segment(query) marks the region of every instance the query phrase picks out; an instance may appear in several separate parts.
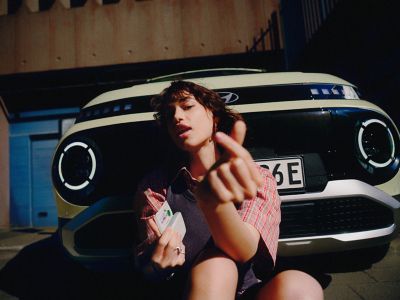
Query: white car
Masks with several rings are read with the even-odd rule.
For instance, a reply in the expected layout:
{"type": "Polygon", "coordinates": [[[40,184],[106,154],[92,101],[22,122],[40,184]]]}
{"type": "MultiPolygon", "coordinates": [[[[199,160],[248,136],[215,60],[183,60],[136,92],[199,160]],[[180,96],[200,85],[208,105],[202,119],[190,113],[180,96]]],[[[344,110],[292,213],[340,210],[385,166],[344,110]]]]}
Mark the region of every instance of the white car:
{"type": "Polygon", "coordinates": [[[388,115],[376,105],[361,99],[356,87],[343,79],[327,74],[293,72],[271,73],[247,69],[221,69],[181,73],[150,80],[146,83],[101,94],[83,107],[77,121],[62,138],[54,154],[52,174],[63,245],[70,255],[84,263],[103,261],[115,262],[129,259],[135,239],[135,220],[132,208],[136,184],[146,171],[163,161],[162,141],[148,99],[159,93],[175,79],[187,79],[217,91],[231,107],[243,114],[248,126],[245,144],[258,164],[271,170],[277,181],[281,201],[282,221],[280,226],[279,255],[290,256],[367,248],[389,243],[398,233],[400,198],[400,150],[399,131],[388,115]]]}

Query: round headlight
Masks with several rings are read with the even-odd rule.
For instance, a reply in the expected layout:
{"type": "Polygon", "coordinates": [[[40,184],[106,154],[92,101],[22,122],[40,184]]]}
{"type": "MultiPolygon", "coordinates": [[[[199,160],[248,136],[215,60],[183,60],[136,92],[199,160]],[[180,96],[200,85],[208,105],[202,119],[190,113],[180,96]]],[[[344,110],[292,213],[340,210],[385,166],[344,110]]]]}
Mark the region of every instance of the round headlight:
{"type": "Polygon", "coordinates": [[[376,119],[370,119],[362,123],[358,131],[357,140],[358,148],[363,160],[373,167],[378,168],[388,167],[395,159],[395,142],[391,130],[383,121],[376,119]]]}
{"type": "Polygon", "coordinates": [[[83,142],[72,142],[65,147],[60,155],[58,162],[58,174],[62,184],[67,188],[71,190],[80,190],[86,187],[94,177],[96,170],[96,158],[92,148],[87,144],[83,142]]]}

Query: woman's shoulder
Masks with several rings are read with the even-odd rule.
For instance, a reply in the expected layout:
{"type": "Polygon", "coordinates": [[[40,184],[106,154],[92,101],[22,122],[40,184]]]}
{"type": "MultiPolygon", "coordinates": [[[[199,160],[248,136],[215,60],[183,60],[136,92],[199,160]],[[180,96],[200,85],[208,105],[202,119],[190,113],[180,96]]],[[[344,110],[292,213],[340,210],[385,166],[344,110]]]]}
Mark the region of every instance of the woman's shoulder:
{"type": "Polygon", "coordinates": [[[166,171],[161,168],[157,168],[146,173],[142,179],[138,184],[136,191],[134,203],[134,210],[141,212],[141,217],[146,217],[154,214],[159,208],[165,200],[166,195],[168,182],[167,180],[166,171]]]}
{"type": "Polygon", "coordinates": [[[257,165],[257,167],[263,178],[264,178],[263,183],[259,188],[258,191],[262,194],[266,195],[270,198],[273,196],[278,199],[277,184],[275,177],[274,177],[269,169],[257,165]]]}

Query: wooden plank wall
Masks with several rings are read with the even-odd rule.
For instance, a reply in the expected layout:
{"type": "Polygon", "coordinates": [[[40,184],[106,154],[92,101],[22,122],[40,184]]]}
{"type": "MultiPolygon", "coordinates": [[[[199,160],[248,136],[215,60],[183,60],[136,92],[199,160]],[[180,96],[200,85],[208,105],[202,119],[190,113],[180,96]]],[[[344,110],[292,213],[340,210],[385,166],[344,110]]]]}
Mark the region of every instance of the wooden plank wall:
{"type": "Polygon", "coordinates": [[[24,72],[52,70],[161,60],[244,52],[247,46],[251,47],[254,36],[259,34],[261,28],[266,28],[270,14],[278,8],[279,0],[152,0],[145,1],[123,0],[115,4],[101,5],[95,0],[88,0],[83,7],[68,8],[61,4],[61,0],[57,0],[50,9],[40,12],[31,12],[25,2],[14,14],[0,15],[0,74],[8,74],[24,72]]]}

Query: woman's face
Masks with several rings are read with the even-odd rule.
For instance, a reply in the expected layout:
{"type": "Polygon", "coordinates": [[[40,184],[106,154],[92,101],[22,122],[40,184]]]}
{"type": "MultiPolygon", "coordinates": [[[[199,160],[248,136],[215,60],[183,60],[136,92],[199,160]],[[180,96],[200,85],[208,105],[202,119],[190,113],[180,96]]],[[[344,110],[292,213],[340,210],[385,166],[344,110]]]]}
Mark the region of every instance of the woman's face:
{"type": "Polygon", "coordinates": [[[209,145],[214,129],[214,120],[212,112],[197,101],[192,94],[187,93],[187,97],[174,103],[171,103],[168,108],[167,115],[168,132],[175,144],[181,149],[193,153],[199,151],[204,146],[209,145]]]}

